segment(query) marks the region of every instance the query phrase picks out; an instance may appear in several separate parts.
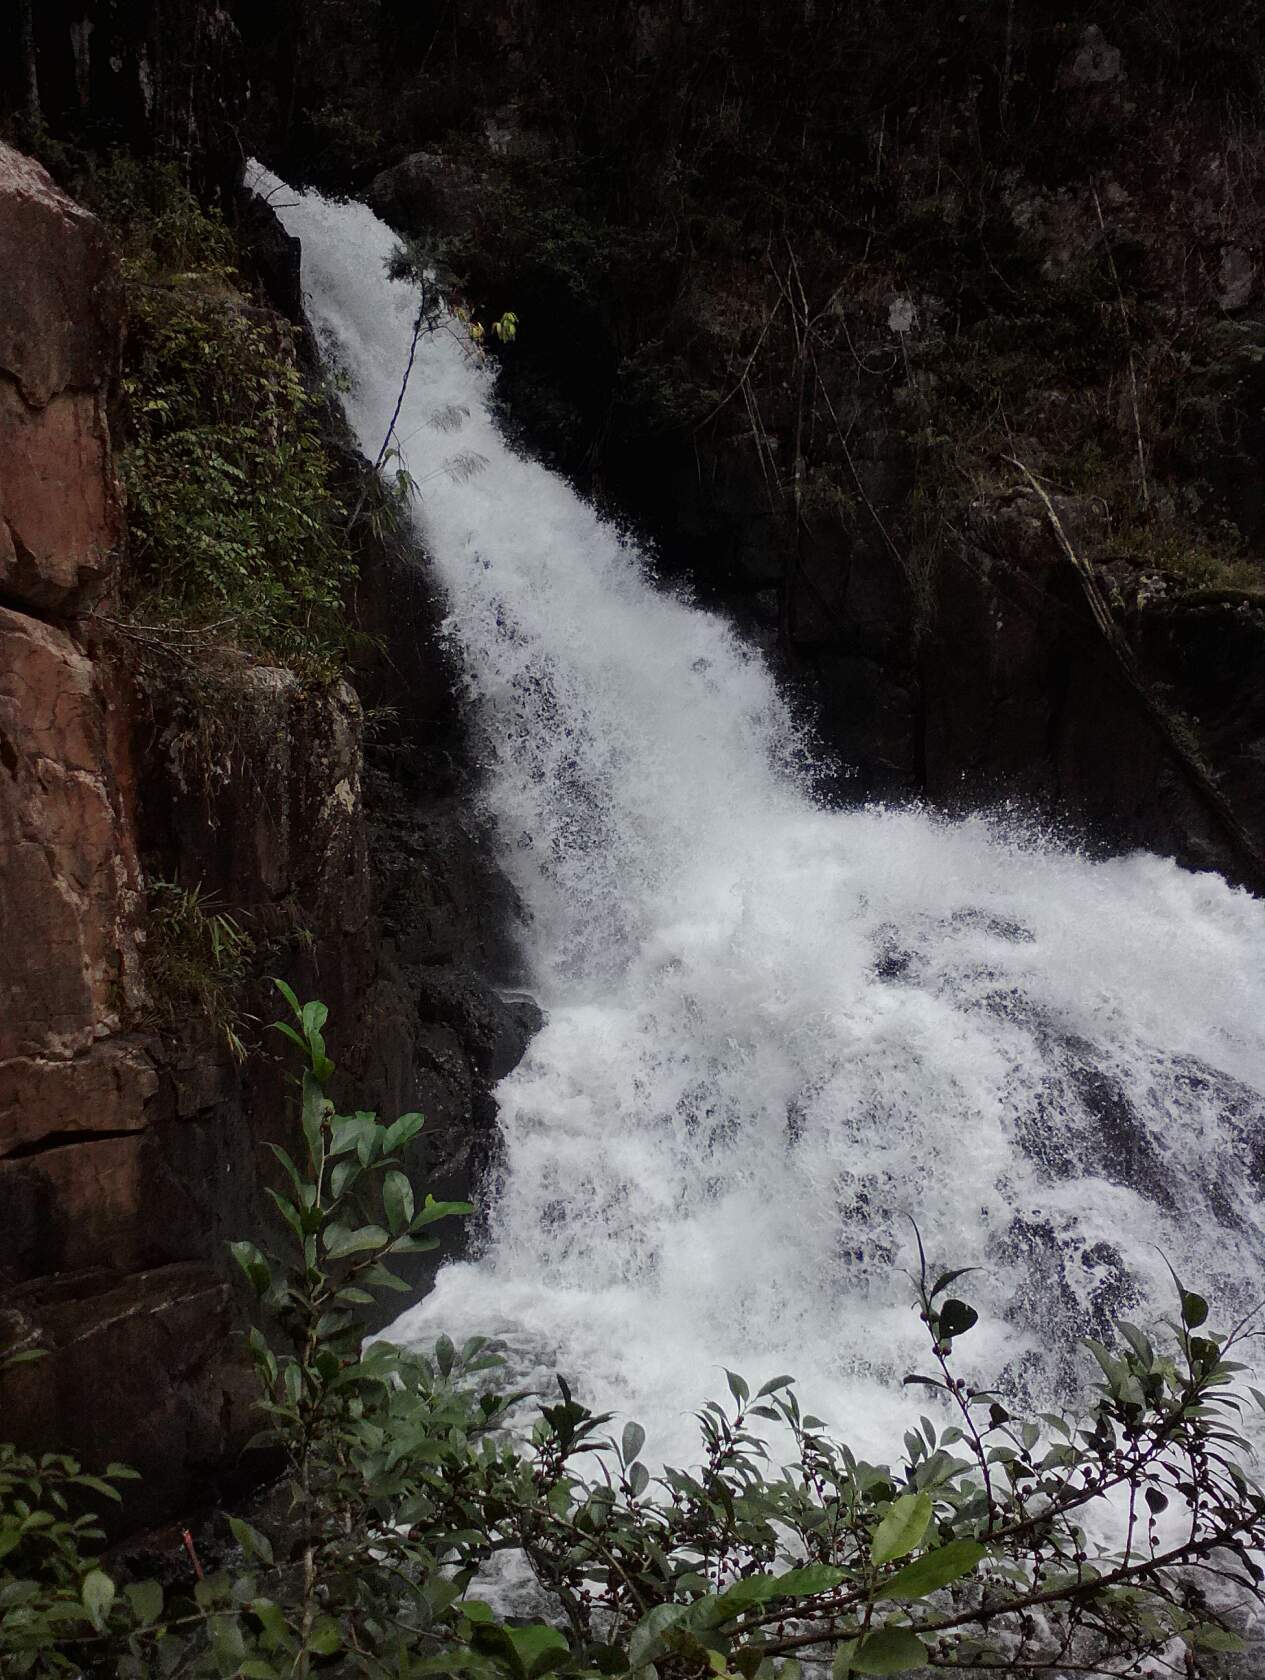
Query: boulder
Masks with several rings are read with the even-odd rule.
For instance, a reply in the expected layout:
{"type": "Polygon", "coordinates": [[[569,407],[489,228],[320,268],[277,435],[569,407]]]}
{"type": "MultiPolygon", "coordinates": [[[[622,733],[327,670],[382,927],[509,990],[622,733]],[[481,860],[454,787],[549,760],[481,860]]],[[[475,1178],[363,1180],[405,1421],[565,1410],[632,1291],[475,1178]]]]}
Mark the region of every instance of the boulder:
{"type": "Polygon", "coordinates": [[[412,231],[452,232],[469,227],[477,218],[485,185],[476,169],[429,151],[411,154],[373,179],[366,194],[367,202],[379,215],[412,231]]]}

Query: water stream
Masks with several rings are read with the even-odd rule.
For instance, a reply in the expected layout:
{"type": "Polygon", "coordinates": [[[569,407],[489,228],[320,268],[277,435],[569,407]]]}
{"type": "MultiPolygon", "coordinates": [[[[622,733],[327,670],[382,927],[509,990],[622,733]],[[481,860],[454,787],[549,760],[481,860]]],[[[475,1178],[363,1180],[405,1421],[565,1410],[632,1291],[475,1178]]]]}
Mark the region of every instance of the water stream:
{"type": "MultiPolygon", "coordinates": [[[[484,1191],[488,1234],[481,1254],[441,1271],[436,1289],[395,1327],[409,1339],[480,1331],[503,1336],[525,1369],[568,1373],[584,1396],[642,1419],[656,1456],[680,1463],[693,1436],[688,1413],[735,1367],[755,1379],[792,1372],[808,1402],[869,1455],[899,1450],[900,1377],[923,1362],[908,1278],[914,1215],[933,1261],[981,1268],[963,1285],[982,1322],[960,1345],[968,1370],[1043,1399],[1072,1380],[1078,1336],[1120,1315],[1148,1321],[1172,1300],[1164,1258],[1226,1311],[1255,1293],[1265,1250],[1265,904],[1151,855],[1093,863],[1060,843],[980,818],[950,823],[918,809],[824,810],[813,796],[804,741],[766,666],[723,619],[654,584],[642,555],[557,476],[509,447],[490,410],[491,379],[457,329],[424,338],[397,427],[418,491],[415,517],[441,584],[484,759],[484,797],[527,914],[524,958],[548,1022],[499,1093],[503,1165],[484,1191]]],[[[394,237],[367,209],[299,195],[263,179],[287,228],[301,237],[310,318],[350,382],[345,409],[369,457],[378,454],[399,392],[416,305],[385,273],[394,237]]]]}

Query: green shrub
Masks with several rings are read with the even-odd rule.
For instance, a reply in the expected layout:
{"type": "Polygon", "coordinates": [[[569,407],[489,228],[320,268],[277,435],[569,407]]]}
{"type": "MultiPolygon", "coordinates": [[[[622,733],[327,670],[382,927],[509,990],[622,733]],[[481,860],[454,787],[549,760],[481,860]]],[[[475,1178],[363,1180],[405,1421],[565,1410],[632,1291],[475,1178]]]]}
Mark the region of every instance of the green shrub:
{"type": "Polygon", "coordinates": [[[343,599],[354,574],[345,511],[332,486],[332,464],[323,439],[323,397],[306,386],[297,361],[294,328],[271,310],[253,305],[237,282],[234,237],[220,216],[203,210],[171,165],[144,165],[120,154],[85,177],[82,196],[109,226],[121,254],[130,310],[121,405],[125,431],[118,461],[129,508],[128,608],[145,627],[201,627],[215,640],[329,676],[338,667],[348,636],[343,599]]]}
{"type": "Polygon", "coordinates": [[[403,1164],[421,1116],[338,1115],[327,1097],[326,1010],[284,990],[293,1018],[279,1028],[302,1052],[302,1162],[274,1147],[286,1188],[275,1196],[284,1248],[274,1255],[241,1241],[232,1250],[271,1328],[249,1332],[266,1438],[286,1455],[289,1512],[266,1529],[230,1517],[239,1564],[172,1591],[151,1580],[121,1582],[96,1557],[92,1521],[68,1520],[69,1493],[116,1496],[120,1466],[92,1479],[71,1460],[0,1453],[0,1672],[11,1675],[212,1676],[270,1680],[311,1675],[518,1680],[631,1675],[638,1680],[800,1680],[802,1659],[831,1662],[833,1680],[922,1669],[1124,1676],[1180,1646],[1188,1675],[1208,1674],[1243,1641],[1207,1609],[1189,1570],[1207,1567],[1255,1592],[1265,1531],[1265,1498],[1241,1467],[1236,1349],[1248,1330],[1208,1331],[1206,1301],[1177,1282],[1177,1314],[1158,1341],[1123,1323],[1115,1346],[1088,1343],[1101,1377],[1080,1412],[1026,1418],[952,1374],[953,1345],[976,1324],[975,1310],[951,1292],[962,1271],[931,1275],[921,1254],[914,1295],[929,1337],[930,1373],[907,1378],[938,1397],[893,1466],[864,1463],[802,1408],[786,1375],[752,1389],[728,1372],[729,1399],[701,1409],[702,1462],[654,1477],[641,1458],[644,1430],[586,1410],[559,1377],[559,1400],[541,1405],[528,1439],[506,1429],[523,1397],[485,1386],[496,1355],[479,1337],[459,1351],[442,1337],[430,1358],[362,1338],[356,1315],[382,1289],[407,1289],[388,1262],[434,1245],[431,1226],[468,1208],[416,1197],[403,1164]],[[540,1584],[543,1621],[500,1617],[474,1594],[481,1566],[506,1550],[523,1556],[540,1584]],[[1084,1514],[1111,1499],[1128,1520],[1120,1548],[1097,1545],[1085,1535],[1084,1514]],[[781,1428],[787,1465],[775,1474],[757,1425],[781,1428]],[[1173,1528],[1157,1522],[1171,1501],[1183,1512],[1173,1528]]]}
{"type": "Polygon", "coordinates": [[[243,1060],[246,1053],[241,1034],[244,1023],[241,1004],[241,989],[250,976],[255,942],[239,920],[199,887],[185,888],[172,882],[158,880],[148,883],[149,925],[145,951],[148,982],[161,1020],[171,1027],[188,1022],[191,1013],[202,1016],[224,1039],[236,1060],[243,1060]]]}
{"type": "Polygon", "coordinates": [[[1250,558],[1240,534],[1227,522],[1201,530],[1193,521],[1181,520],[1162,510],[1149,518],[1139,515],[1123,518],[1106,544],[1101,558],[1108,560],[1123,558],[1141,570],[1163,573],[1182,589],[1265,593],[1265,567],[1250,558]]]}
{"type": "Polygon", "coordinates": [[[205,210],[171,163],[144,162],[124,152],[115,152],[103,161],[90,160],[72,182],[74,193],[106,224],[119,251],[128,279],[151,282],[192,271],[231,273],[235,258],[235,241],[221,214],[205,210]]]}
{"type": "Polygon", "coordinates": [[[208,290],[206,275],[194,275],[134,291],[128,373],[124,386],[130,440],[120,459],[128,496],[133,598],[149,617],[213,623],[226,641],[286,660],[336,660],[345,634],[342,597],[354,571],[344,538],[345,512],[330,487],[330,464],[320,435],[318,404],[302,383],[289,326],[220,285],[208,290]]]}

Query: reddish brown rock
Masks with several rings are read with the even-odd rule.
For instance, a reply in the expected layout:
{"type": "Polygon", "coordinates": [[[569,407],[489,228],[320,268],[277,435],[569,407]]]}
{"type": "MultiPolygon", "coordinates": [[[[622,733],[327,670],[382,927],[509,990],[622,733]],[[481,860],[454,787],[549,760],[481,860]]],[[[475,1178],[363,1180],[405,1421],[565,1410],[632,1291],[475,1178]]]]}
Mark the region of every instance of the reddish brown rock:
{"type": "Polygon", "coordinates": [[[137,875],[131,831],[119,807],[106,735],[104,704],[93,665],[65,631],[0,608],[0,1084],[0,1205],[7,1237],[2,1272],[17,1280],[75,1264],[128,1263],[137,1245],[127,1234],[138,1222],[136,1151],[127,1136],[142,1129],[158,1078],[143,1045],[127,1035],[123,1012],[138,996],[136,936],[137,875]],[[65,1147],[67,1140],[87,1136],[111,1139],[80,1150],[65,1147]]]}
{"type": "Polygon", "coordinates": [[[145,1045],[126,1040],[95,1044],[85,1053],[65,1061],[46,1057],[18,1057],[0,1063],[0,1160],[7,1155],[28,1153],[54,1139],[71,1138],[76,1134],[140,1130],[146,1123],[145,1105],[157,1090],[157,1077],[145,1045]]]}
{"type": "MultiPolygon", "coordinates": [[[[137,879],[131,839],[115,802],[113,770],[106,757],[104,708],[91,663],[64,631],[0,608],[0,892],[4,929],[0,950],[0,1066],[14,1058],[65,1062],[82,1055],[120,1026],[120,1007],[134,982],[135,957],[127,925],[134,906],[137,879]]],[[[0,1123],[0,1153],[6,1152],[6,1128],[0,1123]]],[[[22,1122],[28,1134],[36,1122],[28,1114],[22,1122]]]]}
{"type": "Polygon", "coordinates": [[[108,588],[122,536],[121,502],[112,471],[105,404],[118,369],[124,308],[117,266],[101,225],[61,192],[37,163],[0,143],[0,586],[9,597],[42,611],[68,612],[89,604],[108,588]]]}

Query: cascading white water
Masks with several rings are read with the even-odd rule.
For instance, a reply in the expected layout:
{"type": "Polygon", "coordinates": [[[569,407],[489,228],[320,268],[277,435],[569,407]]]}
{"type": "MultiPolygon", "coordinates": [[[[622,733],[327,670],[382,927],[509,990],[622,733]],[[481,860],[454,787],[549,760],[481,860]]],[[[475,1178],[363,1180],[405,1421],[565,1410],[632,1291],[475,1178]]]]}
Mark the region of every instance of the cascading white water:
{"type": "MultiPolygon", "coordinates": [[[[420,491],[416,515],[440,578],[486,757],[485,797],[526,910],[525,957],[548,1022],[498,1094],[504,1149],[479,1258],[449,1267],[394,1333],[428,1341],[440,1330],[501,1334],[527,1364],[568,1373],[586,1397],[642,1419],[661,1458],[682,1461],[691,1407],[723,1387],[722,1364],[758,1378],[793,1372],[806,1399],[864,1451],[887,1456],[898,1442],[899,1379],[924,1357],[907,1278],[915,1215],[933,1262],[982,1268],[964,1287],[983,1319],[961,1349],[975,1370],[1036,1394],[1059,1387],[1078,1335],[1118,1315],[1152,1318],[1172,1297],[1163,1259],[1228,1309],[1259,1288],[1265,1229],[1265,905],[1218,880],[1143,854],[1104,863],[980,818],[951,824],[917,810],[820,810],[797,768],[803,745],[765,665],[722,620],[653,585],[642,557],[560,479],[506,445],[489,410],[490,381],[459,334],[441,331],[423,341],[396,429],[420,491]],[[444,464],[474,453],[487,463],[473,478],[444,464]]],[[[260,184],[302,247],[310,316],[352,381],[345,407],[368,455],[378,453],[400,390],[415,302],[384,270],[395,239],[366,209],[294,194],[268,176],[260,184]]]]}

